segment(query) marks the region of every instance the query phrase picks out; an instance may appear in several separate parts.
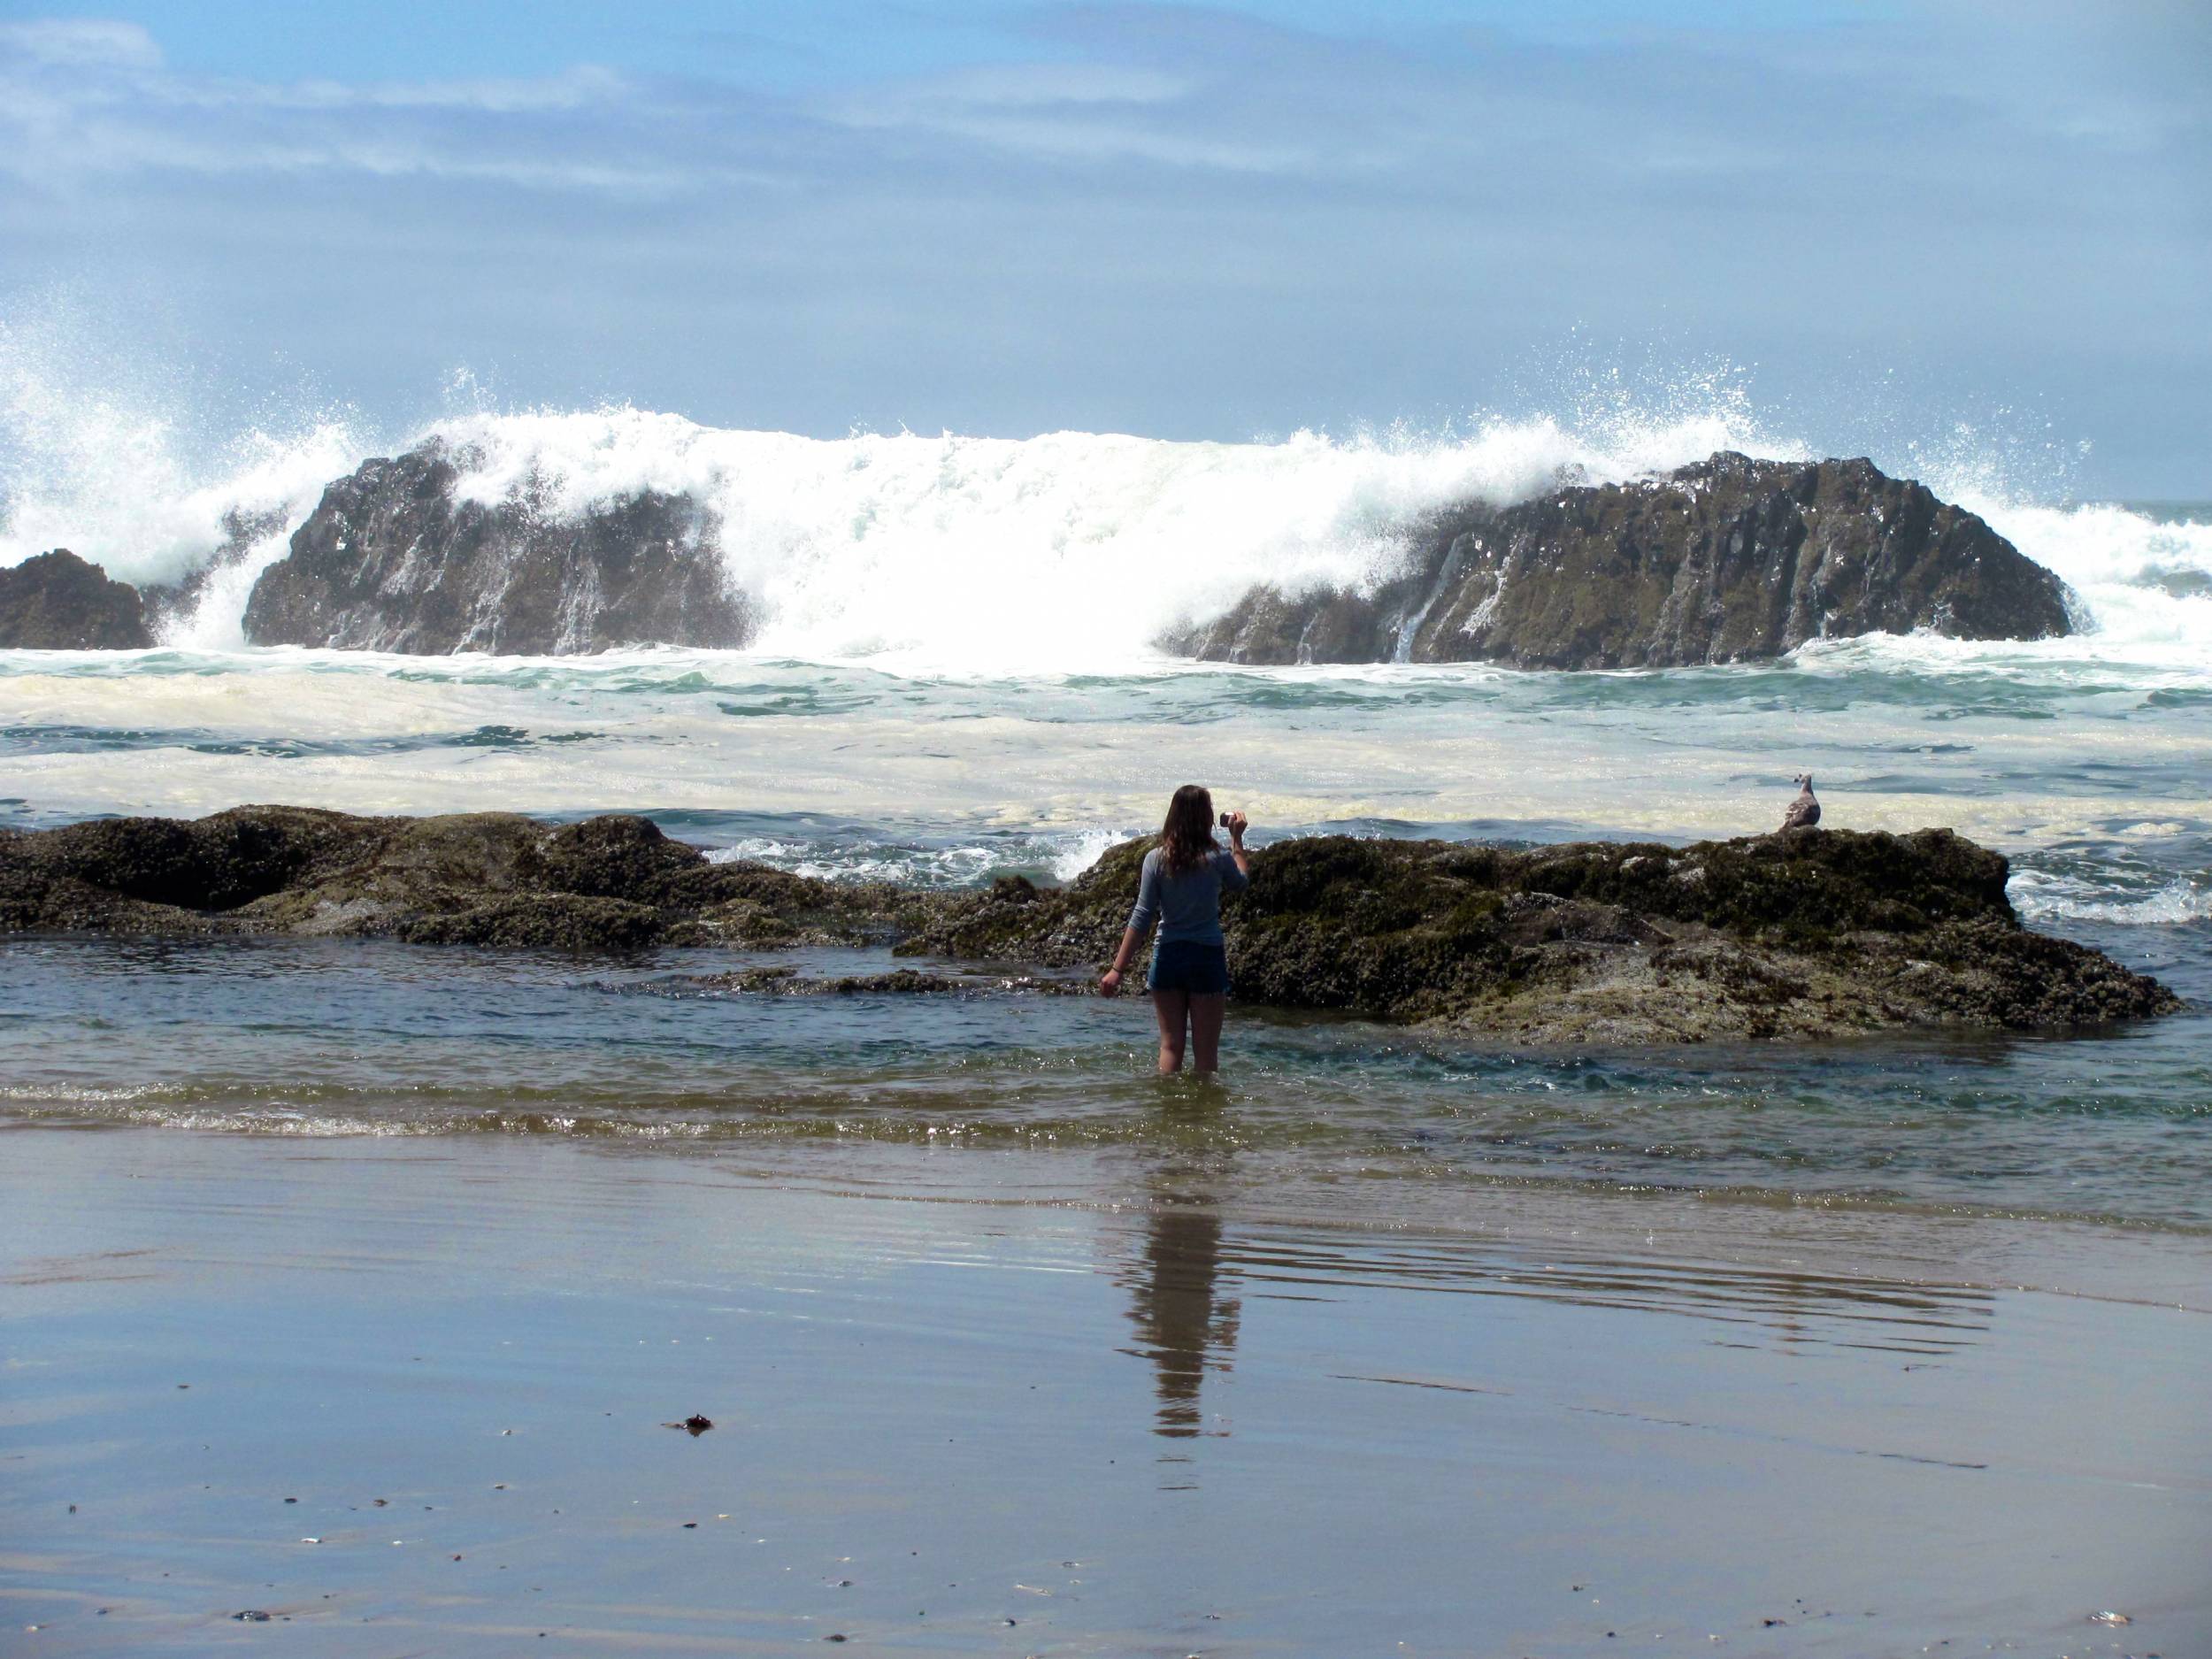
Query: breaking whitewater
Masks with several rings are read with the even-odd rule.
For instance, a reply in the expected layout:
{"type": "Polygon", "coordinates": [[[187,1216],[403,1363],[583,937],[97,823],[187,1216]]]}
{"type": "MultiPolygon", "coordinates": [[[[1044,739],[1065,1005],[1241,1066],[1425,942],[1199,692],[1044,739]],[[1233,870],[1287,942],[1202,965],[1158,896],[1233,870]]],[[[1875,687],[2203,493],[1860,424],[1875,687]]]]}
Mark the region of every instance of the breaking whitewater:
{"type": "MultiPolygon", "coordinates": [[[[695,501],[711,522],[730,587],[746,596],[758,621],[751,649],[759,656],[957,674],[1119,671],[1145,664],[1164,630],[1219,616],[1253,587],[1360,588],[1390,578],[1405,558],[1404,527],[1454,504],[1521,503],[1567,480],[1601,485],[1649,477],[1728,449],[1787,461],[1816,458],[1814,446],[1767,434],[1733,397],[1713,411],[1572,426],[1548,419],[1482,422],[1463,436],[1297,434],[1276,442],[1194,443],[1068,432],[1021,440],[865,434],[836,440],[704,427],[677,416],[628,408],[454,416],[379,444],[341,422],[319,423],[285,440],[251,432],[198,465],[182,459],[165,420],[99,403],[52,407],[19,386],[0,526],[0,567],[65,546],[131,584],[177,584],[214,560],[221,565],[164,629],[165,644],[214,652],[241,648],[246,598],[331,484],[370,456],[437,442],[461,467],[453,498],[488,505],[526,497],[536,512],[567,519],[649,493],[695,501]]],[[[2045,654],[2195,669],[2212,649],[2212,516],[2039,502],[1992,483],[1982,457],[1916,452],[1875,459],[1978,515],[2073,588],[2090,634],[2045,654]]]]}

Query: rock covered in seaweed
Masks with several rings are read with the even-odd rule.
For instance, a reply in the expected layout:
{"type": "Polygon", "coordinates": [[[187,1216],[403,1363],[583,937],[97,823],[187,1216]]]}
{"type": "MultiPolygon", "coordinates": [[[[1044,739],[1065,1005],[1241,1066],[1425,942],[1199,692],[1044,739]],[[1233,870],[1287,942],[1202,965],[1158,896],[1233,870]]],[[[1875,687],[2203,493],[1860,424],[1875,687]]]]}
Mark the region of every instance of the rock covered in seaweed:
{"type": "Polygon", "coordinates": [[[101,569],[65,549],[57,549],[0,571],[0,649],[127,649],[149,648],[154,643],[141,596],[133,586],[110,579],[101,569]]]}
{"type": "Polygon", "coordinates": [[[1622,485],[1563,487],[1512,507],[1465,506],[1442,515],[1417,539],[1409,569],[1371,591],[1254,589],[1218,621],[1179,631],[1162,643],[1198,658],[1256,664],[1486,661],[1522,669],[1608,669],[1688,665],[1772,658],[1816,639],[1926,630],[1964,639],[2041,639],[2070,632],[2066,588],[1973,514],[1943,503],[1919,483],[1890,479],[1866,459],[1775,463],[1724,452],[1663,477],[1622,485]]]}
{"type": "Polygon", "coordinates": [[[45,832],[0,834],[0,931],[190,934],[242,933],[392,937],[412,942],[585,951],[712,941],[772,948],[811,941],[888,941],[910,921],[914,900],[896,888],[829,884],[745,863],[716,864],[643,818],[610,815],[558,826],[498,811],[431,818],[368,818],[293,807],[242,807],[193,821],[135,818],[94,820],[45,832]]]}
{"type": "Polygon", "coordinates": [[[532,484],[489,503],[464,496],[455,455],[435,439],[396,458],[372,460],[328,487],[315,511],[293,535],[288,554],[257,578],[244,611],[244,635],[254,644],[290,644],[439,654],[465,650],[533,654],[580,654],[639,643],[726,649],[743,645],[752,632],[747,603],[730,585],[715,544],[712,518],[690,496],[647,490],[571,515],[554,511],[541,487],[532,484]]]}
{"type": "MultiPolygon", "coordinates": [[[[2170,991],[2085,948],[2023,929],[2007,901],[2005,859],[1941,829],[1905,836],[1809,830],[1689,847],[1585,842],[1517,851],[1471,843],[1303,837],[1260,850],[1250,886],[1225,913],[1238,994],[1250,1002],[1440,1025],[1524,1041],[1636,1043],[1733,1037],[1809,1037],[1929,1023],[2059,1029],[2156,1015],[2177,1005],[2170,991]]],[[[890,944],[907,956],[1067,969],[1096,967],[1110,956],[1132,907],[1146,841],[1125,842],[1064,889],[1010,877],[973,893],[833,883],[746,863],[717,864],[638,817],[612,816],[553,826],[509,813],[378,819],[290,807],[248,807],[192,821],[127,818],[0,836],[0,932],[324,934],[571,951],[720,943],[761,949],[826,942],[890,944]]],[[[726,989],[875,995],[975,989],[978,980],[924,972],[810,981],[750,970],[726,989]]],[[[1007,988],[1063,988],[1019,976],[1007,988]]]]}
{"type": "MultiPolygon", "coordinates": [[[[1580,842],[1516,852],[1477,844],[1324,836],[1279,842],[1256,855],[1250,887],[1224,906],[1236,993],[1253,1002],[1446,1025],[1533,1041],[1641,1042],[1828,1034],[1936,1022],[2029,1029],[2082,1026],[2154,1015],[2178,1006],[2171,992],[2089,949],[2023,929],[2006,898],[2007,860],[1943,829],[1906,835],[1810,830],[1684,847],[1580,842]]],[[[1058,965],[1103,962],[1115,948],[1134,898],[1146,840],[1120,845],[1065,889],[1009,885],[963,898],[898,948],[903,952],[1058,965]]]]}

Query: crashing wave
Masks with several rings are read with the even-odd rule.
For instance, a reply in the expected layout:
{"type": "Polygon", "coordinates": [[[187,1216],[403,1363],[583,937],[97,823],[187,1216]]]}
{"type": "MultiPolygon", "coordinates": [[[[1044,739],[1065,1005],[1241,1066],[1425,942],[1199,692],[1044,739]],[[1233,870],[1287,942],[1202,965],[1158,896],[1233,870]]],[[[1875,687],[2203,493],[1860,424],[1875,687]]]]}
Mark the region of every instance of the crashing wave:
{"type": "MultiPolygon", "coordinates": [[[[161,627],[168,643],[211,650],[240,647],[250,594],[337,480],[373,450],[392,455],[435,439],[457,462],[456,503],[568,523],[648,495],[690,500],[710,522],[727,587],[745,597],[755,650],[817,661],[860,657],[942,672],[989,674],[1131,665],[1172,625],[1220,616],[1252,588],[1373,590],[1406,570],[1408,527],[1449,503],[1522,502],[1567,480],[1601,485],[1651,476],[1727,449],[1788,461],[1810,457],[1807,445],[1765,432],[1738,398],[1583,426],[1502,419],[1442,435],[1297,434],[1276,442],[1212,444],[1070,432],[1014,439],[863,434],[835,440],[715,428],[632,407],[457,415],[383,443],[347,420],[314,419],[288,432],[251,431],[196,464],[174,423],[120,399],[55,395],[35,375],[17,373],[0,412],[0,567],[66,545],[125,581],[177,588],[161,627]]],[[[2212,523],[2170,523],[2116,506],[2052,507],[2008,499],[1968,471],[1926,479],[2073,588],[2093,632],[2059,652],[2195,657],[2212,649],[2212,523]]]]}

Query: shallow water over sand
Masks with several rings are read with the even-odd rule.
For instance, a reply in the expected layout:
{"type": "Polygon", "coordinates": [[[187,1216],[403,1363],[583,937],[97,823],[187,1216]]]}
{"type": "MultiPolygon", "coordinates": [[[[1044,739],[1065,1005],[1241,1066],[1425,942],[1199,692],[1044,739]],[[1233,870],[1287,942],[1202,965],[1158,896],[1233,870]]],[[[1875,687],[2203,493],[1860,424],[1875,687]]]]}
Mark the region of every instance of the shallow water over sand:
{"type": "MultiPolygon", "coordinates": [[[[1555,1053],[1502,1050],[1360,1022],[1240,1012],[1233,1023],[1230,1071],[1217,1086],[1151,1077],[1151,1018],[1144,1002],[1009,992],[988,973],[958,995],[787,996],[733,993],[717,976],[750,958],[720,951],[665,951],[623,961],[504,955],[352,941],[0,941],[0,1122],[137,1124],[282,1135],[416,1136],[489,1133],[612,1140],[668,1150],[791,1141],[826,1151],[893,1142],[972,1154],[1233,1155],[1248,1185],[1357,1224],[1388,1222],[1500,1184],[1687,1194],[1748,1202],[2072,1218],[2212,1238],[2212,1025],[2201,1011],[2076,1040],[1932,1034],[1823,1045],[1555,1053]]],[[[821,975],[878,972],[894,964],[883,952],[819,951],[795,959],[821,975]]],[[[2198,958],[2158,964],[2187,990],[2207,990],[2198,958]]]]}
{"type": "Polygon", "coordinates": [[[2212,1634],[2200,1566],[2212,1548],[2212,1467],[2200,1426],[2208,1300],[2198,1248],[2191,1310],[2105,1296],[2011,1289],[2074,1271],[2083,1229],[1893,1215],[1852,1245],[1849,1216],[1785,1209],[1684,1219],[1664,1200],[1463,1194],[1459,1225],[1347,1226],[1286,1217],[1263,1158],[1167,1135],[1123,1154],[749,1141],[674,1159],[622,1142],[499,1138],[322,1141],[18,1128],[0,1135],[9,1478],[0,1487],[0,1599],[26,1653],[195,1654],[281,1643],[296,1652],[799,1652],[841,1636],[861,1651],[1033,1654],[1741,1652],[1858,1655],[1938,1649],[2194,1653],[2212,1634]],[[2085,1620],[2104,1608],[2131,1614],[2123,1643],[2085,1620]],[[697,1412],[715,1425],[697,1438],[662,1425],[697,1412]]]}

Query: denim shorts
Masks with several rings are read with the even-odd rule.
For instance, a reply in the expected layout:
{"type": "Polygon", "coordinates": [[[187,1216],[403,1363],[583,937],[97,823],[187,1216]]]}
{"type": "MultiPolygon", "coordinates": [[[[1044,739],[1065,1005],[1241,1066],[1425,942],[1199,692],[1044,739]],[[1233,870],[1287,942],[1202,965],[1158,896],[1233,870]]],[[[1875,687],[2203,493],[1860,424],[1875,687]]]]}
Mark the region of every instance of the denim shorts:
{"type": "Polygon", "coordinates": [[[1156,945],[1147,980],[1148,989],[1205,995],[1226,995],[1230,987],[1225,946],[1188,941],[1171,941],[1156,945]]]}

